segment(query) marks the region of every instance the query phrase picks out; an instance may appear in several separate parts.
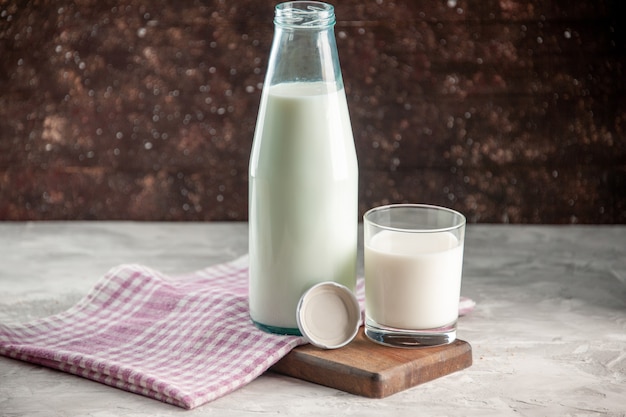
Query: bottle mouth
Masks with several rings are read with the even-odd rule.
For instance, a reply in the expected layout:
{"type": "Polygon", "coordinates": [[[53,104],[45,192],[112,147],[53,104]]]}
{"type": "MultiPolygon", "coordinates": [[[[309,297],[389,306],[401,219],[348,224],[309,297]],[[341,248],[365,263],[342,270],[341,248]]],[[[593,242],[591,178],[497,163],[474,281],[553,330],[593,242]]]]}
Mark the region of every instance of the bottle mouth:
{"type": "Polygon", "coordinates": [[[283,27],[304,28],[317,28],[330,26],[335,23],[334,7],[326,3],[314,1],[292,1],[279,4],[275,7],[275,16],[274,23],[283,27]]]}

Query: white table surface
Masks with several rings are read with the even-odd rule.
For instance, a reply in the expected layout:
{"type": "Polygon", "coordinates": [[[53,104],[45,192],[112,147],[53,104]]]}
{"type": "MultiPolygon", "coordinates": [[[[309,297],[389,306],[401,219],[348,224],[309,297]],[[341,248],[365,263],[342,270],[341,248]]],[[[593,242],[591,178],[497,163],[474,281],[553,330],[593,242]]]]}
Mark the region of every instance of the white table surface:
{"type": "MultiPolygon", "coordinates": [[[[462,294],[477,301],[476,311],[460,320],[458,336],[472,344],[474,362],[471,367],[383,399],[364,398],[273,373],[264,374],[246,386],[218,400],[189,411],[71,375],[0,356],[0,416],[212,416],[265,415],[322,416],[416,416],[420,415],[509,416],[626,416],[626,226],[545,226],[469,225],[467,231],[462,294]]],[[[108,269],[122,263],[141,263],[173,275],[189,272],[244,255],[247,251],[247,223],[42,222],[14,223],[0,223],[0,322],[25,321],[63,311],[80,299],[108,269]]]]}

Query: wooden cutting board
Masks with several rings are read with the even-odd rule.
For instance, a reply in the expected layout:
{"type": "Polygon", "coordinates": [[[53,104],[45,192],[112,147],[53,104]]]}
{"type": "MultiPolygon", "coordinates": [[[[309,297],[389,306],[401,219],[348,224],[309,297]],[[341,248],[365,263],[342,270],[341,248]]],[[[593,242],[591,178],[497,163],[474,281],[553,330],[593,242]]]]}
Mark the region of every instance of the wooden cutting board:
{"type": "Polygon", "coordinates": [[[373,398],[382,398],[468,367],[472,364],[471,344],[459,339],[448,345],[434,347],[410,349],[386,347],[375,343],[366,338],[362,326],[357,336],[348,346],[333,350],[324,350],[310,345],[298,346],[269,370],[357,395],[373,398]]]}

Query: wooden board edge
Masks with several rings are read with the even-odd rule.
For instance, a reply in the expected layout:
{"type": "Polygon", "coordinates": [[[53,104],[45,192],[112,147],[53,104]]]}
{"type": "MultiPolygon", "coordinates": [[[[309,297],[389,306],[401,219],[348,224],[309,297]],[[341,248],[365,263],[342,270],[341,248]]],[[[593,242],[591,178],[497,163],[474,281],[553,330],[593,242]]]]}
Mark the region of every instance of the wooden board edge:
{"type": "Polygon", "coordinates": [[[386,372],[371,372],[327,360],[323,358],[313,356],[294,350],[269,369],[270,371],[336,389],[353,394],[370,398],[383,398],[447,375],[466,369],[472,365],[472,351],[471,346],[467,341],[457,340],[451,348],[440,352],[437,361],[410,372],[405,377],[404,385],[394,382],[386,372]],[[447,369],[443,373],[436,366],[444,362],[447,369]]]}
{"type": "Polygon", "coordinates": [[[346,392],[362,396],[371,397],[368,393],[375,391],[381,378],[380,374],[354,368],[341,364],[332,362],[325,359],[305,354],[298,351],[294,351],[269,369],[270,371],[293,377],[346,392]]]}

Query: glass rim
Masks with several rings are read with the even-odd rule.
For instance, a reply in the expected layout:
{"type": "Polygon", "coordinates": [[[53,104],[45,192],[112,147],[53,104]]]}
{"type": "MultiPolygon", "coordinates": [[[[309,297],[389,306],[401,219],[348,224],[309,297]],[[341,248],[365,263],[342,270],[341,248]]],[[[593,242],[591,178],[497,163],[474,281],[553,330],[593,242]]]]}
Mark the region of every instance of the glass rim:
{"type": "Polygon", "coordinates": [[[456,230],[466,226],[466,217],[461,213],[447,207],[428,204],[406,203],[401,203],[397,204],[390,204],[374,207],[366,211],[363,216],[363,221],[369,224],[384,230],[407,233],[435,233],[446,232],[456,230]],[[429,210],[448,213],[460,219],[451,226],[435,228],[411,228],[382,225],[368,218],[372,215],[379,212],[392,210],[397,208],[408,208],[424,210],[429,210]]]}
{"type": "Polygon", "coordinates": [[[327,27],[335,24],[335,17],[334,6],[324,2],[318,1],[309,1],[298,0],[280,3],[275,6],[275,12],[274,23],[282,27],[299,28],[318,28],[327,27]]]}

